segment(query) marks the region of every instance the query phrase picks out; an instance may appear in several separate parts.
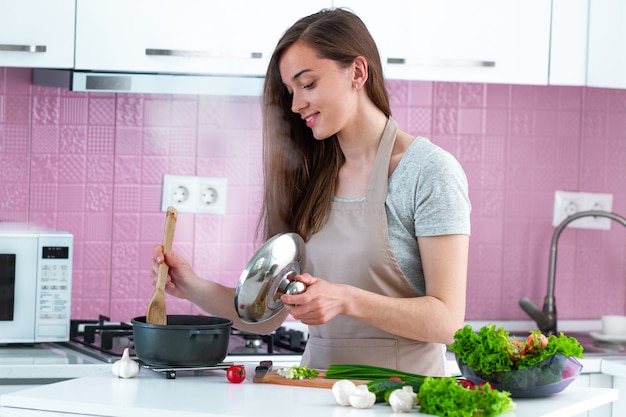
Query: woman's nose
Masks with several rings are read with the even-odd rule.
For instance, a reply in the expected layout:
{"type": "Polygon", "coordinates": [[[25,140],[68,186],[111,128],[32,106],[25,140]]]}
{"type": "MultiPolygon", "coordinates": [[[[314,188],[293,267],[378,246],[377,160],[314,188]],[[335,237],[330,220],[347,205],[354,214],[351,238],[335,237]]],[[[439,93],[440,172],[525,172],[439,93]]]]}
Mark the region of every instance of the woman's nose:
{"type": "Polygon", "coordinates": [[[295,92],[292,95],[292,104],[291,108],[292,112],[296,113],[300,113],[300,112],[305,106],[304,101],[299,93],[295,92]]]}

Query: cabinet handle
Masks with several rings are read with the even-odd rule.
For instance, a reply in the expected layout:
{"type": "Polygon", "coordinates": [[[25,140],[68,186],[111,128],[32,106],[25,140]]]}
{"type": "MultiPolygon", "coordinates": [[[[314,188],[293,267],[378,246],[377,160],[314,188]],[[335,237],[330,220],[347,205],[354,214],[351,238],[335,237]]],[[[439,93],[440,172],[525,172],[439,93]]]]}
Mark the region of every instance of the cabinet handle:
{"type": "Polygon", "coordinates": [[[20,45],[4,44],[0,44],[0,51],[15,52],[22,52],[41,53],[47,51],[47,45],[20,45]]]}
{"type": "Polygon", "coordinates": [[[251,52],[249,56],[223,55],[217,54],[213,52],[209,51],[193,50],[180,50],[164,49],[146,48],[144,53],[148,56],[165,56],[188,57],[211,58],[216,58],[220,57],[227,58],[245,58],[260,59],[264,56],[262,52],[251,52]]]}
{"type": "Polygon", "coordinates": [[[87,75],[85,85],[86,91],[105,91],[110,90],[131,91],[132,85],[132,76],[115,76],[93,75],[87,75]]]}
{"type": "Polygon", "coordinates": [[[496,67],[496,61],[467,60],[455,59],[410,59],[390,57],[386,60],[388,64],[398,64],[416,66],[426,66],[449,67],[496,67]]]}

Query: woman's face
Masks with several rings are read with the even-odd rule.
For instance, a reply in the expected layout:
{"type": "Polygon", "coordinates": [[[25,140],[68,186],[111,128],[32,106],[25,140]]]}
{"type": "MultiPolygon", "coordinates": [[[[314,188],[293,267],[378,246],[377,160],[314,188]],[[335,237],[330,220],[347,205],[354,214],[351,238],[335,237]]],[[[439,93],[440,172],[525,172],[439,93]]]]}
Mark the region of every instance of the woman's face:
{"type": "Polygon", "coordinates": [[[325,139],[341,131],[353,120],[356,113],[356,102],[357,96],[352,77],[353,72],[352,67],[342,68],[335,61],[319,58],[313,49],[302,43],[295,43],[285,51],[279,62],[279,68],[282,80],[292,98],[292,111],[299,114],[308,127],[312,129],[313,136],[317,139],[325,139]]]}

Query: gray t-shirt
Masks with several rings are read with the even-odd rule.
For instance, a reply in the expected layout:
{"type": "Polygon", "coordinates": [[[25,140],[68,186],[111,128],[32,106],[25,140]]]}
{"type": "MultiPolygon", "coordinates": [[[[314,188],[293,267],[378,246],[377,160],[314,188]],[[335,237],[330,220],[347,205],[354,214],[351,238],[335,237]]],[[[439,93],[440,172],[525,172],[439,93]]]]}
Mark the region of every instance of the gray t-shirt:
{"type": "MultiPolygon", "coordinates": [[[[449,153],[423,137],[416,137],[404,154],[389,180],[386,208],[391,247],[398,264],[414,290],[420,295],[425,295],[425,283],[420,254],[418,248],[416,238],[420,236],[432,236],[452,234],[470,234],[470,205],[467,179],[458,161],[449,153]]],[[[341,202],[363,201],[365,197],[356,200],[334,199],[341,202]]]]}
{"type": "Polygon", "coordinates": [[[420,255],[415,237],[455,234],[470,234],[470,216],[471,206],[468,195],[468,182],[462,167],[452,155],[423,137],[416,137],[405,153],[389,180],[386,207],[391,247],[400,267],[412,286],[419,295],[425,295],[425,284],[420,255]]]}

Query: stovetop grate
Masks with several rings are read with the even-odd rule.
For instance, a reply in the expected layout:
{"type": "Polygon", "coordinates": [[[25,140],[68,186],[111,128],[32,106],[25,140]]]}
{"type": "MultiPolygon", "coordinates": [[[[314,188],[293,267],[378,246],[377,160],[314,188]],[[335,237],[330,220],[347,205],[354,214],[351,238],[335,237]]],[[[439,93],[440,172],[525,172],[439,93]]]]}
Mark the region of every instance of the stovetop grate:
{"type": "Polygon", "coordinates": [[[141,368],[155,372],[165,375],[166,379],[175,379],[178,372],[191,372],[193,375],[197,375],[202,372],[207,371],[218,370],[223,369],[227,369],[235,363],[231,362],[224,362],[217,364],[203,366],[191,367],[186,367],[182,366],[178,367],[165,367],[153,365],[149,365],[139,362],[141,368]]]}

